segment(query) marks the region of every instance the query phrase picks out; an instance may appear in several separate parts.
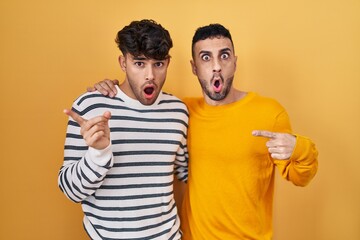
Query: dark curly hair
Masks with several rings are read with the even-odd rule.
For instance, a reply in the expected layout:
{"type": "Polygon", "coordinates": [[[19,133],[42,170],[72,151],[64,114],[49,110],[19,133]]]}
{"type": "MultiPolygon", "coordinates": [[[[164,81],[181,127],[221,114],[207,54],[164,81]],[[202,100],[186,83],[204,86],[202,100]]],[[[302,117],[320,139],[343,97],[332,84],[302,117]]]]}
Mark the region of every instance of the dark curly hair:
{"type": "Polygon", "coordinates": [[[173,45],[172,40],[168,31],[159,24],[152,20],[145,19],[140,21],[134,21],[132,22],[117,33],[116,42],[123,55],[125,55],[128,53],[136,57],[143,55],[147,58],[150,58],[158,60],[163,60],[170,57],[169,52],[173,45]]]}
{"type": "Polygon", "coordinates": [[[215,24],[210,24],[206,26],[200,27],[196,30],[192,40],[192,55],[194,55],[194,46],[198,41],[203,40],[210,38],[220,37],[229,38],[233,47],[234,49],[234,47],[231,35],[228,29],[227,29],[222,25],[217,23],[215,24]]]}

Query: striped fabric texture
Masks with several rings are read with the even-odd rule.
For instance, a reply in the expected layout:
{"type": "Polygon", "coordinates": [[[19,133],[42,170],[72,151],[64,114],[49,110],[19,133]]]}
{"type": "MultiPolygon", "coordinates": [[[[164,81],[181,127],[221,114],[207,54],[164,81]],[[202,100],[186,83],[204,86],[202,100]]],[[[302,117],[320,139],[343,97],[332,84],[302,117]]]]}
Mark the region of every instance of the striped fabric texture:
{"type": "Polygon", "coordinates": [[[110,111],[112,116],[109,122],[111,133],[111,145],[103,150],[97,150],[87,146],[80,133],[80,126],[70,118],[68,123],[65,144],[63,165],[60,170],[58,179],[59,187],[70,200],[81,203],[84,214],[84,226],[91,239],[181,239],[180,224],[173,194],[173,184],[174,176],[183,181],[187,180],[188,155],[186,142],[188,123],[188,111],[184,103],[174,96],[161,92],[155,103],[150,106],[146,106],[126,95],[118,87],[118,95],[114,98],[106,97],[97,92],[83,94],[74,102],[72,109],[86,119],[101,115],[106,111],[110,111]]]}

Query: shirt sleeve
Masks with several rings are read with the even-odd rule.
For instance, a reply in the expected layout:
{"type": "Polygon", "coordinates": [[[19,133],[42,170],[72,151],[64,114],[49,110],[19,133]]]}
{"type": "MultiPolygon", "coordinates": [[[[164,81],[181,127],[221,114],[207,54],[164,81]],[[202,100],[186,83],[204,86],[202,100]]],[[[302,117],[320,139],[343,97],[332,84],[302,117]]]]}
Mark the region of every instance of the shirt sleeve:
{"type": "Polygon", "coordinates": [[[178,151],[176,154],[175,165],[174,170],[175,168],[175,174],[180,181],[187,182],[188,176],[188,152],[186,142],[186,138],[185,140],[181,145],[183,146],[180,146],[178,151]]]}
{"type": "Polygon", "coordinates": [[[175,174],[178,179],[179,180],[183,182],[187,182],[188,176],[188,163],[189,157],[187,143],[187,132],[188,128],[187,126],[188,122],[188,118],[184,119],[186,123],[186,128],[185,125],[182,131],[183,131],[183,137],[180,143],[178,150],[176,154],[174,170],[175,174]]]}
{"type": "Polygon", "coordinates": [[[295,148],[289,160],[275,160],[275,163],[279,169],[282,176],[286,179],[292,182],[298,186],[305,186],[312,180],[316,173],[318,168],[318,152],[313,142],[309,138],[297,135],[295,135],[297,139],[295,148]]]}
{"type": "MultiPolygon", "coordinates": [[[[60,188],[69,199],[75,202],[80,202],[92,194],[101,186],[105,176],[113,164],[113,155],[111,149],[111,144],[106,148],[102,150],[99,150],[88,147],[80,132],[80,126],[71,118],[69,118],[66,135],[64,150],[64,161],[58,176],[58,184],[60,188]]],[[[73,104],[72,110],[81,115],[77,105],[73,104]]]]}
{"type": "MultiPolygon", "coordinates": [[[[275,165],[277,166],[283,178],[287,179],[297,186],[306,186],[313,178],[316,174],[318,167],[318,152],[313,142],[309,138],[294,134],[296,138],[296,144],[293,152],[289,160],[274,160],[275,165]]],[[[274,129],[278,132],[282,132],[291,133],[291,129],[289,119],[285,110],[278,117],[274,129]]]]}

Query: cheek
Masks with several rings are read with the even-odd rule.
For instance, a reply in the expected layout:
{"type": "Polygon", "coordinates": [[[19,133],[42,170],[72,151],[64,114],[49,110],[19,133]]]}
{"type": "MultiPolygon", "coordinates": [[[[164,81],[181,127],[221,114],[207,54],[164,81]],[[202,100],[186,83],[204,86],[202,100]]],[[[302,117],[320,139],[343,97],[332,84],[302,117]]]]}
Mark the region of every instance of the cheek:
{"type": "Polygon", "coordinates": [[[158,70],[156,74],[156,78],[161,81],[165,81],[167,74],[167,69],[162,69],[164,70],[158,70]]]}
{"type": "Polygon", "coordinates": [[[205,78],[211,75],[212,75],[212,73],[211,69],[204,66],[200,66],[202,67],[198,67],[196,70],[196,75],[200,78],[205,78]]]}
{"type": "Polygon", "coordinates": [[[222,68],[222,70],[223,74],[230,75],[234,75],[234,73],[236,69],[236,65],[233,63],[226,63],[228,64],[224,64],[222,68]]]}
{"type": "Polygon", "coordinates": [[[236,68],[236,62],[235,62],[231,60],[226,63],[227,64],[229,68],[236,68]]]}
{"type": "Polygon", "coordinates": [[[133,68],[129,69],[128,67],[127,72],[128,76],[135,80],[140,80],[144,78],[144,74],[138,69],[133,68]]]}

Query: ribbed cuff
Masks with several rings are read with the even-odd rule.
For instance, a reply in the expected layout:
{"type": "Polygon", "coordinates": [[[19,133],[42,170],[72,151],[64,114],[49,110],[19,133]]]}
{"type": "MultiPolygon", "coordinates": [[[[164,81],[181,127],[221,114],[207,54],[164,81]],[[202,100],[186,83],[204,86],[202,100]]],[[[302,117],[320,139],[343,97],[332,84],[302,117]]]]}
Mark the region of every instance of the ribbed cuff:
{"type": "Polygon", "coordinates": [[[97,165],[102,167],[112,165],[113,158],[111,144],[110,144],[104,149],[100,150],[90,147],[89,146],[88,153],[88,158],[97,165]],[[111,160],[111,164],[110,162],[111,160]]]}

